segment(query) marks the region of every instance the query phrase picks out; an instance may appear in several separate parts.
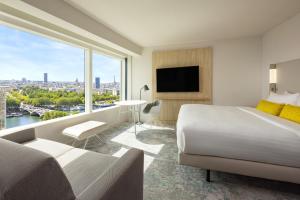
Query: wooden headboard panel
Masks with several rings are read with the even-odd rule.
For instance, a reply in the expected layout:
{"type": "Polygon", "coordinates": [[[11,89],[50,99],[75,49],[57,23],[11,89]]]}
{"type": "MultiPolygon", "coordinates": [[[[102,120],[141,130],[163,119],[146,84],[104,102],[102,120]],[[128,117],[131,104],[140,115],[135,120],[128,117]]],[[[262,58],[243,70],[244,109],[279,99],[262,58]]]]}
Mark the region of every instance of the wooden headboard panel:
{"type": "Polygon", "coordinates": [[[177,119],[178,112],[182,104],[189,103],[200,103],[211,104],[212,100],[212,48],[208,47],[209,48],[185,49],[181,50],[163,51],[154,51],[152,55],[152,89],[153,99],[157,100],[161,100],[162,104],[161,107],[160,120],[165,121],[173,121],[177,119]],[[161,68],[174,67],[194,66],[198,65],[200,69],[199,71],[200,75],[200,92],[173,92],[161,93],[157,92],[156,87],[156,69],[161,68]]]}

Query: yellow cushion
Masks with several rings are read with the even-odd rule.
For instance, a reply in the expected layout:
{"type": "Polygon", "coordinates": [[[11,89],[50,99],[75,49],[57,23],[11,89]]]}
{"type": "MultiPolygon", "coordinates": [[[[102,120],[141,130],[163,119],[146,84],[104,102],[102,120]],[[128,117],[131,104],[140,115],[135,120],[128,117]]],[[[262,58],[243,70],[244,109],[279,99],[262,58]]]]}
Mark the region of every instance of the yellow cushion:
{"type": "Polygon", "coordinates": [[[284,106],[284,104],[279,104],[264,100],[261,100],[258,104],[256,108],[257,109],[266,113],[267,113],[277,116],[279,115],[284,106]]]}
{"type": "Polygon", "coordinates": [[[298,106],[289,105],[285,105],[282,110],[280,114],[281,119],[282,118],[286,118],[285,119],[299,123],[300,123],[300,107],[298,106]]]}

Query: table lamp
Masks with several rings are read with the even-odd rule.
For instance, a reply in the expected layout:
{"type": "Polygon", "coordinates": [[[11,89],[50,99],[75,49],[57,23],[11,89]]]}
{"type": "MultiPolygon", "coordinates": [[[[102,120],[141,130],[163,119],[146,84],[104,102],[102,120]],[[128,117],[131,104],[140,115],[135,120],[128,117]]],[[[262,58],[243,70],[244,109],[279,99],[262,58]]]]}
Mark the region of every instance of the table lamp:
{"type": "MultiPolygon", "coordinates": [[[[141,99],[141,95],[142,91],[146,91],[150,90],[148,86],[148,85],[145,84],[140,90],[140,101],[141,99]]],[[[140,124],[138,125],[142,124],[141,120],[140,119],[141,105],[139,108],[139,115],[137,124],[140,124]]]]}

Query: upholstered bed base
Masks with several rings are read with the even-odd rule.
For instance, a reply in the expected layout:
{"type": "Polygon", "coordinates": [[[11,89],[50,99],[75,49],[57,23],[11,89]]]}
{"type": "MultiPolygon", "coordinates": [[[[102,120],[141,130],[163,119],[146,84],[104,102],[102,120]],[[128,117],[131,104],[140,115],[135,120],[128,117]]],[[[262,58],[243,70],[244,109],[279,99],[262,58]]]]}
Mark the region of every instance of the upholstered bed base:
{"type": "Polygon", "coordinates": [[[243,175],[263,178],[282,181],[295,183],[300,184],[300,168],[297,168],[277,165],[255,162],[242,160],[238,160],[225,158],[209,156],[194,155],[190,154],[186,154],[179,152],[178,156],[178,160],[179,164],[192,166],[210,170],[220,171],[225,172],[243,175]]]}

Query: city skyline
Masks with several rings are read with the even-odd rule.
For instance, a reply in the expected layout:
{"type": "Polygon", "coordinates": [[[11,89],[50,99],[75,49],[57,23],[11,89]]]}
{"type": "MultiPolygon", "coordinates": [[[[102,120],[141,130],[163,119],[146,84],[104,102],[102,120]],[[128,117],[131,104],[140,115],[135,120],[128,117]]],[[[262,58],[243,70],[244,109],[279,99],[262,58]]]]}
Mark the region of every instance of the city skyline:
{"type": "MultiPolygon", "coordinates": [[[[79,81],[78,78],[75,78],[75,80],[67,81],[53,81],[48,79],[48,73],[44,73],[42,74],[43,78],[40,80],[32,80],[25,78],[27,77],[23,77],[20,79],[9,79],[11,80],[0,79],[0,81],[16,81],[29,82],[27,81],[36,82],[41,82],[45,83],[52,82],[72,82],[76,83],[77,82],[84,83],[84,81],[79,81]],[[46,80],[48,81],[45,81],[46,80]]],[[[121,82],[115,81],[115,77],[114,76],[113,80],[112,80],[108,82],[103,83],[103,84],[110,83],[119,83],[121,82]]],[[[93,83],[97,83],[97,79],[99,78],[99,83],[102,84],[102,82],[100,82],[101,78],[102,77],[95,77],[94,81],[93,82],[93,83]]]]}
{"type": "MultiPolygon", "coordinates": [[[[37,81],[44,81],[43,74],[47,73],[49,82],[53,81],[64,82],[73,82],[77,79],[80,83],[84,81],[84,50],[80,48],[75,47],[40,36],[0,25],[0,75],[0,80],[22,80],[24,77],[26,80],[37,81]]],[[[120,60],[98,54],[94,54],[93,59],[94,66],[93,73],[93,79],[96,77],[101,77],[101,82],[106,83],[113,82],[115,76],[118,83],[120,80],[120,60]]]]}

